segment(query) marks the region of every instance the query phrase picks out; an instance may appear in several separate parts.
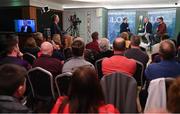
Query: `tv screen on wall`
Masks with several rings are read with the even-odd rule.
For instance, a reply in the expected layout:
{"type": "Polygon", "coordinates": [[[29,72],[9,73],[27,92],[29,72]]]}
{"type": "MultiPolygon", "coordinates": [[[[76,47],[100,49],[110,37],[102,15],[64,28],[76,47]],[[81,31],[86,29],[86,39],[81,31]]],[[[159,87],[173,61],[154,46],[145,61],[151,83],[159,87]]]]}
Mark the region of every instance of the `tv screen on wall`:
{"type": "Polygon", "coordinates": [[[15,26],[15,32],[20,33],[32,33],[36,32],[36,25],[35,20],[31,19],[16,19],[18,20],[14,20],[15,26]]]}

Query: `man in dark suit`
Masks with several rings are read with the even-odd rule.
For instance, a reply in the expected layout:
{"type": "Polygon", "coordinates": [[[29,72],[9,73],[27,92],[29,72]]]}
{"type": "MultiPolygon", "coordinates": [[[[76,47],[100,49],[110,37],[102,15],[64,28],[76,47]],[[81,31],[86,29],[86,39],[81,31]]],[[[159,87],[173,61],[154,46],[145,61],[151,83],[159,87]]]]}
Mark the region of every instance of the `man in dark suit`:
{"type": "Polygon", "coordinates": [[[32,30],[31,26],[28,25],[28,21],[26,20],[23,21],[23,26],[21,28],[21,32],[25,32],[30,33],[32,32],[32,30]]]}
{"type": "Polygon", "coordinates": [[[146,16],[144,19],[144,28],[143,26],[144,35],[148,42],[149,45],[150,43],[150,37],[149,39],[150,35],[151,33],[152,35],[152,24],[150,23],[148,18],[146,16]]]}
{"type": "Polygon", "coordinates": [[[128,21],[127,17],[124,17],[123,20],[123,22],[120,26],[120,33],[125,32],[130,32],[129,25],[127,21],[128,21]]]}
{"type": "Polygon", "coordinates": [[[51,27],[51,34],[53,37],[53,34],[60,34],[61,32],[61,30],[58,24],[59,22],[59,16],[55,14],[54,16],[53,14],[52,21],[53,21],[51,27]]]}

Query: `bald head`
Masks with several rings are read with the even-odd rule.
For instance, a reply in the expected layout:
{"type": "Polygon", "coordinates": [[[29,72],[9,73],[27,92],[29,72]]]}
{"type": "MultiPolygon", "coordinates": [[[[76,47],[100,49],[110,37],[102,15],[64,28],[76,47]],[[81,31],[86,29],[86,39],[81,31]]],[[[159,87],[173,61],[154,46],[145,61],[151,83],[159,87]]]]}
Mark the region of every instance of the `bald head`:
{"type": "Polygon", "coordinates": [[[41,45],[41,50],[42,54],[51,56],[53,52],[53,47],[51,43],[47,42],[43,42],[41,45]]]}
{"type": "Polygon", "coordinates": [[[116,38],[113,43],[113,47],[114,51],[124,51],[125,49],[125,40],[123,38],[119,37],[120,38],[116,38]]]}
{"type": "Polygon", "coordinates": [[[176,52],[176,48],[174,43],[170,40],[165,40],[161,42],[160,45],[159,49],[159,53],[162,57],[164,60],[169,60],[174,58],[176,52]]]}

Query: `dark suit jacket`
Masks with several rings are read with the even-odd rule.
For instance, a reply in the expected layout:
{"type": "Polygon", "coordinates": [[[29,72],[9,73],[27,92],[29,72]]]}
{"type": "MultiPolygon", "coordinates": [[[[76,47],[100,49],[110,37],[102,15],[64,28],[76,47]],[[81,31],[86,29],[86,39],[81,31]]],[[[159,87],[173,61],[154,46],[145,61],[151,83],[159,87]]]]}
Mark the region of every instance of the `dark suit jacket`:
{"type": "Polygon", "coordinates": [[[145,25],[147,24],[145,22],[144,25],[144,32],[146,29],[146,33],[150,33],[151,35],[152,31],[152,25],[149,21],[146,27],[145,25]]]}
{"type": "Polygon", "coordinates": [[[122,23],[120,26],[120,33],[125,32],[130,32],[129,25],[128,23],[122,23]]]}
{"type": "Polygon", "coordinates": [[[53,23],[51,26],[51,35],[56,34],[60,34],[61,32],[61,30],[58,24],[53,23]]]}
{"type": "Polygon", "coordinates": [[[29,26],[27,26],[27,31],[25,31],[25,26],[22,26],[21,28],[21,32],[25,32],[30,33],[32,32],[32,28],[29,26]]]}

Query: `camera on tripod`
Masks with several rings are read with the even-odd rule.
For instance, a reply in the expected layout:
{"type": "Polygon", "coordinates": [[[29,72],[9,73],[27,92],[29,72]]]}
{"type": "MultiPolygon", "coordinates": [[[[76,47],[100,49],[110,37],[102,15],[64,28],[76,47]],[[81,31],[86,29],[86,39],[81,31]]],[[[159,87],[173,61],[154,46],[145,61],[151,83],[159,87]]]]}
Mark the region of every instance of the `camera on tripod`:
{"type": "Polygon", "coordinates": [[[70,17],[70,21],[72,22],[73,26],[76,26],[81,23],[81,20],[75,16],[77,15],[75,14],[71,16],[70,17]]]}
{"type": "Polygon", "coordinates": [[[66,32],[70,32],[71,35],[75,37],[78,37],[80,35],[79,32],[79,26],[77,25],[80,25],[81,21],[79,18],[77,18],[76,14],[72,15],[71,15],[69,19],[70,25],[67,29],[66,32]]]}

